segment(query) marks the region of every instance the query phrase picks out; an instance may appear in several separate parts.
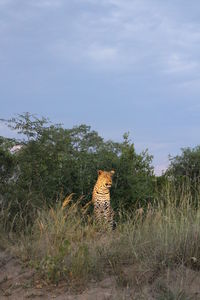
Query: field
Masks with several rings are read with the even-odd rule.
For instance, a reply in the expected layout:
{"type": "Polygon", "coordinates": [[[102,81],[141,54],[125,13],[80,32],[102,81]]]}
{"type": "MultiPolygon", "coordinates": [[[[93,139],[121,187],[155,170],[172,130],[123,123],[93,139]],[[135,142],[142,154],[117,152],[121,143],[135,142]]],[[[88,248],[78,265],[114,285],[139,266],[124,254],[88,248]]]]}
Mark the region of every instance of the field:
{"type": "Polygon", "coordinates": [[[21,232],[5,232],[1,229],[1,252],[0,295],[1,299],[23,299],[22,297],[32,299],[49,299],[53,297],[59,299],[200,299],[200,209],[191,204],[191,191],[187,186],[177,189],[171,184],[164,189],[155,203],[148,205],[133,212],[126,213],[120,212],[118,218],[116,231],[110,231],[106,228],[100,228],[94,224],[92,216],[87,213],[87,209],[81,208],[80,204],[81,200],[75,202],[71,194],[65,200],[65,205],[59,203],[54,208],[40,210],[33,226],[21,232]]]}

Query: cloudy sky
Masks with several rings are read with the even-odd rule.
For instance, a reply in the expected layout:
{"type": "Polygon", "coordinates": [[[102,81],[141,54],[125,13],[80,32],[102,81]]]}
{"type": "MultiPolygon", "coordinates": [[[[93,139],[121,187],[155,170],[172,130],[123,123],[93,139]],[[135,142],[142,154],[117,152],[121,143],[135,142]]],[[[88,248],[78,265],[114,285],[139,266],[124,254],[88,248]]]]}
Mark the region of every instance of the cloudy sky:
{"type": "MultiPolygon", "coordinates": [[[[179,153],[181,147],[193,147],[199,144],[200,118],[200,0],[170,0],[166,1],[154,0],[19,0],[0,0],[0,118],[9,118],[18,113],[28,112],[49,118],[56,123],[63,123],[66,128],[83,123],[89,125],[106,139],[121,141],[123,133],[129,131],[138,152],[148,148],[150,154],[154,155],[154,164],[157,173],[168,165],[168,154],[175,155],[179,153]]],[[[0,135],[9,135],[7,129],[1,124],[0,135]]]]}

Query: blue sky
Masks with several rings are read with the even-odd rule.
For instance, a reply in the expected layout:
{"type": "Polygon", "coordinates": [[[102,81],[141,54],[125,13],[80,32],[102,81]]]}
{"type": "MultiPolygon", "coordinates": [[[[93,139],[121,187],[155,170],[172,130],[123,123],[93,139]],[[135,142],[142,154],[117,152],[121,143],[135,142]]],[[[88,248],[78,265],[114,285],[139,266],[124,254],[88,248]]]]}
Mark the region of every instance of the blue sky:
{"type": "MultiPolygon", "coordinates": [[[[67,128],[84,123],[90,126],[106,139],[122,140],[122,134],[128,130],[138,152],[148,148],[150,154],[154,155],[153,163],[157,173],[168,165],[168,154],[175,155],[179,153],[181,147],[193,147],[199,144],[200,120],[200,1],[171,0],[165,1],[153,0],[18,0],[0,0],[0,96],[1,118],[9,118],[26,111],[41,116],[49,117],[52,122],[61,123],[67,128]]],[[[0,135],[9,135],[8,131],[1,123],[0,135]]]]}

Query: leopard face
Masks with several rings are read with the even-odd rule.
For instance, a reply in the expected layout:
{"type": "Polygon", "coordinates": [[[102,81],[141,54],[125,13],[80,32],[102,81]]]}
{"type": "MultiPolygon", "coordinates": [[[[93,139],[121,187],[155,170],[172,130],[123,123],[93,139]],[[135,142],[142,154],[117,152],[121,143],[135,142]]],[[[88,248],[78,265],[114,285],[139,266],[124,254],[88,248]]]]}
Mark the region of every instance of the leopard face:
{"type": "Polygon", "coordinates": [[[112,178],[115,172],[113,170],[109,172],[100,170],[98,172],[98,176],[97,185],[102,188],[110,190],[109,189],[111,188],[112,184],[112,178]]]}

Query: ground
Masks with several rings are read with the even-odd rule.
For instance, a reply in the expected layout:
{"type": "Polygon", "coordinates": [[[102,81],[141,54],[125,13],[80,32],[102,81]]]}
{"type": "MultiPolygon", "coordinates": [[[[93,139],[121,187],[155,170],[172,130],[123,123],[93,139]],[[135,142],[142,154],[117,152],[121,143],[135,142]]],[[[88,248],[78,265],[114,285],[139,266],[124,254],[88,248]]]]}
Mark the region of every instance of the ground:
{"type": "Polygon", "coordinates": [[[34,270],[28,269],[16,258],[5,251],[0,251],[0,300],[42,299],[75,300],[108,300],[145,299],[152,300],[156,299],[160,300],[169,299],[192,299],[196,300],[200,299],[200,272],[184,267],[183,266],[172,270],[168,270],[156,276],[148,272],[141,273],[138,266],[125,266],[121,273],[114,276],[108,276],[99,282],[91,281],[86,289],[82,291],[74,291],[70,290],[65,282],[60,283],[58,286],[54,285],[47,285],[39,279],[38,281],[34,270]]]}

